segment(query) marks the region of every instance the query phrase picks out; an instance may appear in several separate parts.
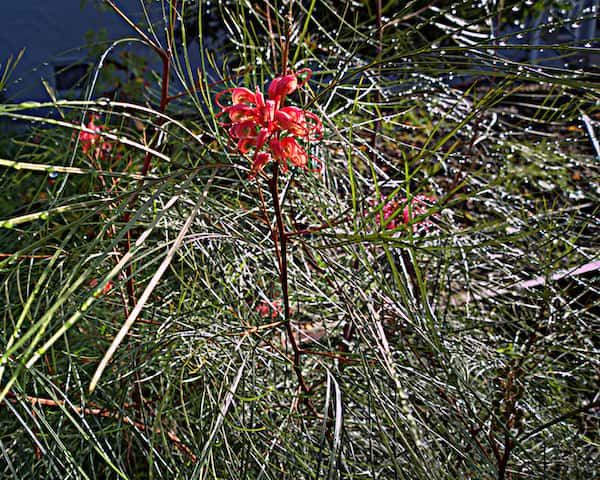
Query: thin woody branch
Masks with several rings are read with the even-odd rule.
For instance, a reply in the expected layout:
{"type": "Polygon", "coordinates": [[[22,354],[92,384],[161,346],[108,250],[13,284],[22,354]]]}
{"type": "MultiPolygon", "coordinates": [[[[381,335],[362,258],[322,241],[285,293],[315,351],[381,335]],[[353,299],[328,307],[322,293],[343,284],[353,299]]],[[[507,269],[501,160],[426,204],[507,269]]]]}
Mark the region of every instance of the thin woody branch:
{"type": "MultiPolygon", "coordinates": [[[[24,396],[18,396],[9,391],[7,396],[9,401],[16,403],[23,400],[35,407],[37,405],[64,409],[69,408],[80,415],[90,415],[120,420],[124,423],[135,427],[143,431],[148,431],[147,427],[142,423],[127,416],[120,415],[107,409],[96,406],[90,407],[80,407],[68,404],[64,401],[58,401],[50,399],[26,395],[24,396]]],[[[165,434],[169,440],[173,442],[176,447],[190,458],[194,463],[196,460],[196,456],[192,451],[176,434],[171,431],[159,427],[151,430],[153,434],[165,434]]]]}

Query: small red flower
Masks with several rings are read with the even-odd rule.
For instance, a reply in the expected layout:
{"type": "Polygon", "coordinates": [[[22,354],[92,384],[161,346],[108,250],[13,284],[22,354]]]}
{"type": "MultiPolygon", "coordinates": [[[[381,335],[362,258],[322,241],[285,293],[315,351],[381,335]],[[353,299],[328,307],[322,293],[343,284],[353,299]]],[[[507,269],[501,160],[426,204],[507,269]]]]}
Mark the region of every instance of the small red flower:
{"type": "Polygon", "coordinates": [[[282,312],[281,300],[277,300],[272,302],[268,302],[264,301],[256,306],[256,310],[262,318],[270,317],[275,318],[282,312]]]}
{"type": "Polygon", "coordinates": [[[219,92],[216,97],[216,102],[221,110],[216,117],[227,115],[229,122],[222,122],[221,125],[228,128],[229,137],[235,144],[237,150],[242,154],[248,154],[253,148],[252,166],[249,178],[254,178],[270,161],[276,161],[285,173],[290,163],[297,167],[307,169],[309,164],[309,156],[298,141],[313,142],[322,139],[322,122],[316,115],[293,106],[283,107],[285,97],[304,85],[310,77],[311,71],[306,69],[294,74],[289,74],[273,79],[267,91],[268,96],[267,100],[258,89],[254,92],[244,87],[237,87],[219,92]],[[222,96],[231,93],[231,105],[225,105],[221,103],[222,96]],[[297,79],[299,74],[305,74],[305,78],[300,83],[297,79]]]}
{"type": "Polygon", "coordinates": [[[92,115],[88,123],[85,127],[93,132],[85,131],[80,131],[78,135],[82,150],[86,155],[91,155],[93,151],[93,157],[96,159],[105,159],[110,153],[112,149],[112,144],[108,142],[103,142],[100,132],[104,131],[106,127],[101,125],[94,125],[95,117],[92,115]]]}
{"type": "MultiPolygon", "coordinates": [[[[437,203],[436,199],[427,195],[419,194],[409,198],[402,198],[398,200],[391,200],[384,203],[380,213],[376,213],[375,221],[378,225],[382,225],[386,230],[394,230],[403,225],[413,224],[413,231],[419,227],[423,228],[426,232],[434,225],[432,218],[440,218],[438,213],[429,214],[432,207],[437,203]],[[399,212],[400,208],[403,211],[399,212]]],[[[382,197],[381,202],[386,201],[382,197]]]]}

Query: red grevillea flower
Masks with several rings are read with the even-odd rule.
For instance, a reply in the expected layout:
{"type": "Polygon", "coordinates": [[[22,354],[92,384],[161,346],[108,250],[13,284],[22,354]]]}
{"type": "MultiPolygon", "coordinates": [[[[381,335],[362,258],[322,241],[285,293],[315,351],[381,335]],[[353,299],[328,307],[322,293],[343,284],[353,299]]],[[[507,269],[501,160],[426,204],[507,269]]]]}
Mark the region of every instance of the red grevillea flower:
{"type": "Polygon", "coordinates": [[[84,153],[89,155],[93,153],[93,157],[96,159],[105,159],[112,149],[112,145],[108,142],[103,142],[100,132],[104,131],[106,127],[101,125],[94,125],[95,117],[92,115],[88,123],[85,127],[89,130],[92,130],[92,132],[80,131],[79,134],[79,141],[84,153]],[[99,133],[91,133],[95,131],[99,133]]]}
{"type": "Polygon", "coordinates": [[[235,143],[235,147],[242,155],[252,152],[252,167],[248,178],[253,179],[271,161],[276,161],[284,173],[290,165],[306,169],[309,169],[309,158],[319,164],[318,160],[308,154],[301,144],[317,141],[322,138],[322,122],[315,114],[293,106],[283,106],[286,96],[303,86],[310,79],[311,71],[305,68],[296,74],[283,75],[272,80],[268,88],[266,100],[258,88],[253,92],[243,86],[225,90],[217,94],[216,103],[221,109],[217,117],[225,116],[229,120],[222,121],[221,126],[228,128],[229,137],[235,143]],[[224,94],[231,94],[230,105],[224,105],[219,101],[224,94]],[[300,83],[297,77],[305,73],[305,77],[300,83]]]}
{"type": "MultiPolygon", "coordinates": [[[[391,200],[384,203],[380,213],[376,213],[375,221],[378,225],[382,225],[387,230],[393,230],[404,224],[413,224],[413,231],[420,227],[427,232],[434,224],[432,218],[439,218],[439,214],[435,213],[428,215],[431,208],[437,203],[437,199],[427,195],[419,194],[409,198],[402,198],[398,200],[391,200]]],[[[381,201],[384,202],[385,198],[381,197],[381,201]]]]}
{"type": "Polygon", "coordinates": [[[282,309],[281,300],[276,300],[272,302],[268,302],[264,301],[256,306],[256,310],[262,318],[270,317],[275,318],[281,313],[282,309]]]}

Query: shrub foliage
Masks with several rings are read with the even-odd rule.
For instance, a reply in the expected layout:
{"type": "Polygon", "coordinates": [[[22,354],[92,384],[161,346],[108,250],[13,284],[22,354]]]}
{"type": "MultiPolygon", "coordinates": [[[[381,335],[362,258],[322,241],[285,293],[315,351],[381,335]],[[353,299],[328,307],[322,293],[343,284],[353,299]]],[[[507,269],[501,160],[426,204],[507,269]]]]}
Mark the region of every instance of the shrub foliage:
{"type": "MultiPolygon", "coordinates": [[[[0,468],[3,478],[252,478],[439,478],[596,478],[600,437],[598,268],[600,228],[598,221],[598,72],[581,66],[598,50],[593,38],[552,45],[554,59],[530,63],[532,51],[550,47],[533,44],[530,39],[597,18],[593,8],[537,24],[540,4],[498,2],[335,2],[330,0],[212,3],[163,0],[146,4],[148,25],[132,23],[132,34],[148,47],[147,58],[136,60],[125,44],[92,48],[100,54],[83,99],[14,104],[4,98],[0,117],[32,125],[3,143],[0,164],[0,400],[0,468]],[[323,138],[298,143],[305,152],[284,169],[271,142],[272,161],[256,170],[252,151],[234,145],[247,137],[232,134],[214,98],[223,90],[242,87],[266,92],[272,79],[311,69],[312,78],[287,93],[287,102],[322,122],[323,138]],[[132,74],[113,89],[118,58],[129,61],[132,74]]],[[[10,83],[10,61],[0,79],[10,83]]],[[[104,2],[122,17],[117,2],[104,2]]]]}

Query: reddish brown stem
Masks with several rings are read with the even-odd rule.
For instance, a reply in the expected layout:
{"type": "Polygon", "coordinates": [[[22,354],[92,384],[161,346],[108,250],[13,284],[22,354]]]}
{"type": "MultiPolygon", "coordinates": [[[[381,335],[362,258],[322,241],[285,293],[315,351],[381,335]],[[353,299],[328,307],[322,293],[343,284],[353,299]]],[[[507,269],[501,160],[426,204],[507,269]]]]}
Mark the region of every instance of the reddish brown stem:
{"type": "MultiPolygon", "coordinates": [[[[276,247],[275,251],[278,258],[280,268],[279,274],[284,307],[284,323],[287,335],[293,351],[293,369],[297,377],[302,392],[306,395],[310,395],[310,389],[307,385],[301,370],[301,351],[294,333],[291,321],[291,315],[289,299],[288,274],[287,249],[288,236],[285,229],[281,207],[279,200],[278,181],[279,165],[276,163],[273,175],[268,181],[269,187],[273,202],[275,212],[276,228],[276,237],[278,237],[279,243],[276,247]]],[[[305,401],[311,406],[309,399],[305,397],[305,401]]]]}
{"type": "Polygon", "coordinates": [[[282,48],[281,71],[282,76],[288,74],[288,61],[290,38],[291,38],[293,21],[293,12],[292,8],[293,6],[293,2],[289,2],[289,9],[288,14],[286,18],[286,25],[285,38],[283,42],[282,48]]]}
{"type": "MultiPolygon", "coordinates": [[[[160,113],[164,113],[171,98],[168,93],[169,85],[173,33],[175,18],[175,14],[177,10],[177,0],[172,0],[170,9],[169,27],[167,37],[167,49],[166,51],[154,42],[114,4],[112,0],[105,0],[109,5],[155,52],[160,57],[162,64],[161,97],[159,108],[160,113]]],[[[132,309],[136,305],[133,265],[129,264],[127,271],[127,285],[128,302],[132,309]]],[[[140,180],[141,186],[144,182],[143,176],[147,174],[151,167],[152,155],[150,152],[154,142],[151,142],[150,147],[146,152],[143,165],[141,172],[142,177],[140,180]]],[[[155,130],[157,136],[160,129],[165,120],[162,116],[156,121],[155,130]]],[[[131,234],[129,230],[127,233],[127,243],[126,250],[129,251],[131,247],[131,234]]],[[[133,204],[138,197],[136,192],[129,201],[129,205],[133,204]]],[[[125,222],[129,222],[129,215],[125,214],[125,222]]]]}
{"type": "Polygon", "coordinates": [[[506,471],[508,464],[513,445],[508,432],[505,432],[504,439],[504,448],[502,456],[499,462],[498,475],[498,480],[505,480],[506,471]]]}
{"type": "MultiPolygon", "coordinates": [[[[148,430],[143,423],[136,421],[127,416],[123,416],[112,412],[105,408],[100,408],[95,406],[92,408],[84,408],[69,404],[63,401],[57,401],[50,399],[28,396],[23,396],[24,399],[33,406],[38,405],[50,407],[65,408],[69,408],[78,414],[93,415],[108,418],[112,418],[133,426],[142,431],[148,430]]],[[[188,446],[179,439],[176,434],[170,431],[165,431],[160,428],[157,428],[152,431],[156,434],[164,433],[176,446],[179,449],[189,457],[192,461],[196,462],[196,457],[188,446]]],[[[17,403],[21,397],[18,397],[9,391],[7,397],[13,403],[17,403]]]]}
{"type": "MultiPolygon", "coordinates": [[[[169,33],[167,36],[167,42],[168,50],[166,51],[160,48],[156,49],[157,52],[161,59],[163,70],[162,68],[161,87],[161,98],[159,106],[159,112],[164,113],[168,104],[172,100],[168,93],[171,61],[172,42],[174,23],[174,18],[177,7],[177,0],[172,0],[169,27],[169,33]]],[[[141,174],[145,176],[151,167],[152,154],[147,150],[141,174]]],[[[164,117],[160,117],[156,122],[156,127],[155,129],[157,134],[165,120],[164,117]]]]}
{"type": "Polygon", "coordinates": [[[276,50],[275,43],[275,38],[272,26],[271,12],[271,8],[269,3],[267,1],[266,6],[266,15],[268,28],[272,55],[274,71],[278,70],[276,50]]]}
{"type": "Polygon", "coordinates": [[[287,233],[288,238],[295,236],[301,236],[318,232],[332,227],[341,224],[347,223],[351,221],[351,217],[346,217],[336,221],[330,223],[326,223],[322,225],[308,228],[287,233]]]}
{"type": "MultiPolygon", "coordinates": [[[[164,113],[171,98],[168,94],[170,72],[173,31],[175,18],[175,13],[177,9],[177,0],[172,0],[171,4],[169,28],[167,38],[167,43],[168,47],[166,51],[154,42],[114,4],[112,0],[105,0],[109,5],[154,51],[160,58],[162,63],[161,96],[159,107],[159,112],[164,113]]],[[[142,173],[143,176],[150,170],[152,155],[150,152],[146,152],[142,173]]],[[[157,121],[157,131],[164,121],[161,116],[157,121]]]]}

